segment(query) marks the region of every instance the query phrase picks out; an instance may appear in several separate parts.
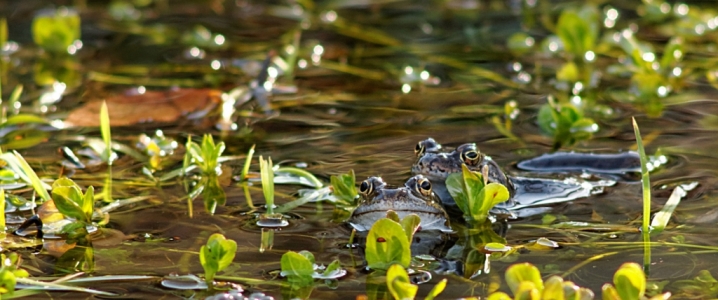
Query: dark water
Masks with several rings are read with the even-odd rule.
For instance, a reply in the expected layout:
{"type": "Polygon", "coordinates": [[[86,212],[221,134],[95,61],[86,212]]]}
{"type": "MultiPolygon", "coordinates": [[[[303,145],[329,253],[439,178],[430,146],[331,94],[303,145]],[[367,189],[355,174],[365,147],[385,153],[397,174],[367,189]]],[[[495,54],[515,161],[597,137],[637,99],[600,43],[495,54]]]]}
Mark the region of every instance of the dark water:
{"type": "MultiPolygon", "coordinates": [[[[265,114],[256,100],[240,108],[233,118],[240,130],[220,132],[209,122],[179,120],[168,124],[144,124],[112,130],[114,140],[133,146],[139,133],[151,134],[159,128],[182,145],[188,136],[210,132],[227,144],[226,155],[244,155],[256,143],[256,153],[288,165],[306,162],[308,170],[327,183],[329,176],[354,170],[358,180],[378,175],[391,184],[401,184],[409,177],[415,143],[430,136],[449,147],[473,141],[512,175],[527,176],[514,165],[521,160],[552,152],[556,143],[537,126],[537,113],[549,94],[558,93],[551,82],[562,58],[530,55],[517,58],[506,50],[506,38],[522,29],[539,41],[551,33],[542,23],[542,17],[554,22],[567,1],[539,1],[535,7],[527,5],[533,1],[359,1],[328,1],[303,10],[299,3],[280,1],[154,1],[142,9],[139,21],[116,22],[108,14],[108,3],[90,0],[81,11],[83,50],[67,59],[77,79],[69,83],[63,100],[48,107],[50,119],[60,119],[84,101],[102,98],[142,84],[149,90],[162,90],[168,87],[150,79],[171,79],[168,85],[212,87],[224,91],[249,84],[254,76],[234,66],[246,61],[261,62],[270,50],[279,51],[291,43],[295,32],[301,32],[299,58],[309,66],[295,70],[296,93],[271,95],[273,112],[265,114]],[[227,48],[206,51],[204,58],[187,57],[191,46],[180,42],[180,36],[199,23],[226,38],[227,48]],[[498,131],[491,118],[502,117],[505,102],[515,100],[521,113],[512,121],[513,140],[498,131]],[[411,81],[411,92],[401,92],[407,66],[430,72],[433,81],[411,81]],[[135,78],[134,85],[98,78],[98,73],[135,78]],[[485,78],[472,67],[495,71],[505,83],[485,78]],[[319,65],[311,64],[311,53],[321,44],[324,50],[319,65]],[[328,21],[334,13],[347,25],[328,21]],[[522,71],[532,76],[528,83],[521,81],[522,71]],[[218,71],[210,66],[215,59],[223,65],[218,71]],[[341,69],[344,63],[357,69],[341,69]],[[511,69],[521,62],[520,72],[511,69]],[[291,14],[304,11],[305,17],[291,14]]],[[[212,233],[219,232],[236,241],[239,249],[233,265],[221,275],[254,279],[235,281],[251,291],[262,291],[281,299],[281,279],[274,278],[282,253],[309,249],[322,264],[338,258],[350,273],[333,288],[318,283],[310,297],[316,299],[349,299],[366,292],[362,249],[346,249],[351,230],[340,220],[341,210],[328,203],[304,205],[291,212],[290,226],[275,232],[272,248],[260,251],[262,231],[239,183],[231,180],[222,181],[228,201],[210,216],[199,198],[193,202],[193,217],[189,216],[185,191],[179,179],[158,187],[140,183],[142,163],[128,159],[113,168],[115,199],[151,195],[151,200],[114,210],[107,228],[125,234],[124,239],[94,242],[95,271],[91,275],[157,275],[203,273],[197,253],[212,233]]],[[[636,148],[630,117],[636,116],[650,154],[660,150],[669,157],[668,165],[652,173],[653,211],[659,210],[677,184],[699,182],[677,209],[667,230],[653,238],[650,281],[691,279],[701,270],[716,272],[718,235],[713,225],[718,217],[714,187],[716,171],[716,91],[705,75],[716,69],[715,31],[708,30],[704,35],[688,38],[683,70],[687,75],[682,89],[661,100],[666,105],[659,117],[648,116],[641,104],[612,96],[611,92],[629,90],[628,80],[604,71],[620,56],[614,52],[601,53],[595,67],[602,71],[601,85],[592,90],[598,108],[589,114],[601,129],[590,139],[561,149],[605,153],[636,148]]],[[[467,281],[456,275],[435,275],[432,283],[447,276],[450,285],[440,298],[486,296],[490,283],[503,282],[504,270],[514,262],[532,262],[546,274],[558,274],[598,293],[622,262],[643,262],[643,248],[639,231],[642,205],[640,181],[620,181],[600,195],[552,206],[557,222],[589,222],[588,228],[543,225],[541,215],[510,221],[506,238],[509,246],[519,246],[543,236],[559,243],[561,248],[548,251],[523,251],[490,263],[490,271],[467,281]]],[[[24,84],[23,111],[38,112],[41,106],[37,101],[42,89],[35,78],[42,55],[32,43],[30,27],[34,12],[53,5],[47,1],[1,1],[0,13],[8,19],[11,40],[17,41],[22,49],[3,60],[3,97],[18,83],[24,84]]],[[[43,143],[20,151],[43,178],[58,178],[61,158],[54,154],[58,146],[81,147],[68,139],[80,135],[99,137],[99,130],[89,128],[55,131],[43,143]]],[[[616,8],[621,14],[614,29],[602,28],[602,33],[639,25],[641,39],[662,46],[670,37],[661,32],[662,23],[649,23],[637,16],[637,4],[612,1],[602,2],[600,9],[616,8]]],[[[95,288],[123,294],[127,298],[191,297],[194,292],[165,289],[155,280],[101,284],[95,288]]],[[[63,276],[56,268],[57,258],[46,251],[36,254],[21,250],[33,276],[63,276]]],[[[73,178],[82,185],[103,186],[104,171],[78,171],[73,178]]],[[[298,186],[276,186],[278,205],[295,199],[298,186]]],[[[444,256],[457,241],[456,235],[431,251],[444,256]]],[[[242,159],[223,164],[230,175],[241,173],[242,159]]],[[[249,189],[256,206],[264,204],[260,186],[249,189]]],[[[75,298],[80,294],[52,292],[54,298],[75,298]]],[[[689,2],[692,11],[711,4],[689,2]]],[[[431,287],[422,284],[418,295],[425,295],[431,287]]],[[[280,76],[277,81],[287,85],[289,78],[280,76]]],[[[81,1],[57,1],[58,6],[81,1]]],[[[181,166],[180,160],[166,170],[181,166]]]]}

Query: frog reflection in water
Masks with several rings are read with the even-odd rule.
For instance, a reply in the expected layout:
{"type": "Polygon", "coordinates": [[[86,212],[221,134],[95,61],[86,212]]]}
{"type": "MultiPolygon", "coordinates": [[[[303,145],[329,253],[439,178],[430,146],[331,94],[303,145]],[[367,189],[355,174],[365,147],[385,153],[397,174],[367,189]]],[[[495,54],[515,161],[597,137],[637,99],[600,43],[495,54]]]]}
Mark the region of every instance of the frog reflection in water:
{"type": "Polygon", "coordinates": [[[420,230],[438,230],[450,233],[451,229],[448,225],[448,216],[440,204],[439,198],[433,193],[431,181],[421,175],[417,175],[410,178],[403,187],[389,188],[380,177],[371,177],[360,184],[360,193],[362,197],[362,202],[352,214],[349,223],[359,231],[369,230],[374,223],[387,215],[387,211],[392,210],[402,219],[410,214],[416,214],[421,218],[420,230]]]}
{"type": "MultiPolygon", "coordinates": [[[[434,183],[434,191],[447,208],[457,205],[446,188],[445,181],[450,174],[460,173],[464,163],[471,171],[481,172],[486,177],[488,182],[500,183],[507,187],[511,196],[509,200],[496,206],[495,213],[504,213],[509,210],[516,211],[524,208],[569,201],[602,192],[603,187],[615,184],[614,180],[602,180],[591,182],[570,178],[562,180],[508,176],[501,169],[496,162],[478,151],[474,142],[461,145],[451,152],[442,152],[442,146],[433,139],[429,138],[418,143],[415,149],[417,159],[412,168],[412,174],[420,174],[425,176],[434,183]]],[[[618,154],[599,154],[561,153],[546,155],[519,165],[525,165],[527,169],[534,171],[542,171],[529,168],[534,165],[540,165],[548,171],[587,170],[599,173],[624,173],[638,170],[640,166],[639,158],[635,152],[627,152],[618,154]]],[[[524,210],[516,216],[527,216],[547,211],[547,208],[524,210]]]]}

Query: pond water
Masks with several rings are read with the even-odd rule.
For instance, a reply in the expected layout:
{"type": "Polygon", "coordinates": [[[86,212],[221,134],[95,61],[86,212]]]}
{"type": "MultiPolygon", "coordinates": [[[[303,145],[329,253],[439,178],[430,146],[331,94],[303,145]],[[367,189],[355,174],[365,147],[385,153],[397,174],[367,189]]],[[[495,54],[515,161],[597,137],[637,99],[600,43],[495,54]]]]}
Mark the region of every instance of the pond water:
{"type": "MultiPolygon", "coordinates": [[[[712,4],[699,1],[680,3],[649,1],[601,1],[589,23],[597,35],[577,58],[555,33],[582,25],[558,23],[562,11],[586,7],[582,1],[507,0],[425,1],[150,1],[57,1],[77,8],[81,21],[81,45],[74,55],[45,53],[33,43],[32,20],[39,10],[54,6],[48,1],[0,1],[0,16],[7,18],[9,37],[19,48],[2,54],[2,96],[5,100],[16,85],[23,84],[20,112],[39,115],[48,120],[63,120],[89,102],[114,98],[115,103],[128,101],[122,93],[165,92],[173,88],[210,88],[224,93],[238,87],[254,96],[222,122],[219,114],[162,118],[169,113],[145,100],[136,103],[138,111],[118,112],[126,106],[111,106],[110,115],[126,117],[129,124],[112,127],[112,140],[134,148],[140,134],[153,135],[158,128],[181,145],[173,156],[164,158],[164,168],[155,172],[156,178],[181,167],[185,141],[191,136],[197,143],[205,132],[226,143],[225,155],[238,157],[223,164],[219,182],[227,200],[210,215],[200,195],[188,206],[186,185],[196,181],[179,177],[156,183],[142,172],[147,162],[122,153],[112,168],[112,197],[117,200],[144,195],[147,199],[115,209],[101,232],[116,237],[93,238],[94,275],[152,275],[148,280],[105,281],[91,287],[121,295],[107,298],[206,297],[213,293],[170,289],[159,285],[161,275],[204,273],[197,251],[217,231],[238,244],[235,260],[218,278],[279,298],[292,298],[282,278],[278,278],[281,256],[288,251],[312,251],[318,263],[327,264],[337,258],[350,273],[336,282],[318,282],[311,293],[312,299],[348,299],[367,294],[369,273],[364,270],[363,247],[347,248],[351,230],[344,222],[350,213],[328,202],[308,203],[288,212],[289,226],[275,230],[255,226],[257,214],[263,212],[264,198],[259,181],[250,181],[247,194],[239,177],[249,148],[283,166],[302,166],[328,185],[330,176],[354,171],[358,182],[370,176],[381,176],[388,184],[399,185],[410,177],[416,143],[431,136],[449,148],[472,141],[511,175],[536,176],[515,167],[519,161],[556,151],[615,153],[636,148],[631,116],[640,124],[648,154],[661,153],[669,162],[651,173],[652,211],[659,211],[677,185],[697,183],[678,206],[666,230],[652,237],[649,279],[653,292],[670,291],[681,298],[716,296],[688,290],[678,281],[694,279],[704,269],[716,275],[718,200],[715,196],[716,155],[718,51],[718,12],[712,4]],[[550,102],[573,107],[595,122],[575,126],[559,138],[542,128],[538,112],[550,102]],[[261,94],[262,63],[269,54],[297,66],[290,71],[275,63],[269,73],[271,96],[261,94]],[[642,62],[634,62],[625,49],[640,51],[642,62]],[[679,44],[679,54],[664,45],[679,44]],[[677,59],[663,63],[666,53],[677,59]]],[[[545,275],[558,274],[598,294],[623,262],[644,262],[644,246],[640,232],[642,210],[641,181],[629,175],[596,196],[553,205],[548,213],[507,221],[506,244],[520,249],[511,255],[473,266],[474,274],[434,272],[432,282],[420,286],[419,295],[424,296],[439,279],[449,278],[441,299],[483,296],[498,288],[506,292],[505,269],[516,262],[531,262],[545,275]],[[560,244],[557,249],[541,250],[523,246],[543,236],[560,244]]],[[[63,166],[56,149],[65,146],[76,152],[84,147],[84,137],[101,137],[97,126],[58,128],[47,126],[3,127],[2,150],[17,149],[48,184],[65,173],[83,187],[93,185],[98,195],[108,188],[106,166],[73,170],[63,166]]],[[[69,258],[47,246],[38,253],[31,249],[10,250],[21,254],[32,277],[57,279],[83,269],[77,257],[69,258]]],[[[449,235],[428,252],[436,258],[462,262],[472,259],[455,249],[466,242],[457,235],[449,235]]],[[[280,206],[297,198],[299,185],[276,185],[276,203],[280,206]]],[[[56,298],[77,298],[86,294],[53,290],[40,295],[56,298]]],[[[545,177],[580,177],[576,174],[541,174],[545,177]]],[[[31,188],[11,192],[31,198],[31,188]]],[[[249,170],[258,175],[256,159],[249,170]]],[[[173,101],[165,94],[159,102],[173,101]]],[[[4,112],[15,113],[3,103],[4,112]]]]}

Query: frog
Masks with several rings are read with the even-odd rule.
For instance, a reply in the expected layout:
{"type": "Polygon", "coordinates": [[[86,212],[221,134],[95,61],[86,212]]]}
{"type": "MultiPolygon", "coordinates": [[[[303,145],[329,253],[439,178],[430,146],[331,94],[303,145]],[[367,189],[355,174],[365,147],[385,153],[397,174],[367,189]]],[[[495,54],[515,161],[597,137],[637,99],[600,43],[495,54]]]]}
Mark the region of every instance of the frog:
{"type": "Polygon", "coordinates": [[[442,206],[440,199],[433,191],[431,181],[422,175],[415,175],[407,180],[403,186],[397,187],[391,187],[386,184],[381,177],[373,176],[366,179],[359,185],[359,192],[361,200],[358,206],[353,212],[349,220],[349,224],[358,231],[368,231],[374,223],[387,215],[387,211],[392,210],[402,219],[408,215],[415,214],[421,218],[420,231],[431,231],[436,230],[444,232],[452,232],[447,213],[442,206]]]}
{"type": "MultiPolygon", "coordinates": [[[[422,175],[434,183],[433,190],[448,209],[457,205],[446,188],[445,181],[450,174],[460,173],[464,164],[469,170],[482,173],[487,183],[498,183],[507,187],[510,196],[508,200],[496,206],[493,212],[515,216],[527,216],[547,212],[549,208],[525,210],[517,215],[513,212],[521,209],[574,200],[603,192],[603,188],[614,185],[616,181],[610,178],[591,181],[570,177],[561,180],[515,176],[506,174],[497,163],[485,154],[480,152],[475,143],[467,143],[457,146],[453,151],[444,151],[442,145],[431,137],[417,143],[414,150],[416,158],[410,172],[415,175],[422,175]]],[[[636,152],[628,152],[617,154],[591,154],[570,152],[546,155],[519,163],[524,169],[536,172],[542,167],[552,172],[587,170],[597,173],[620,173],[640,170],[640,162],[636,152]]]]}

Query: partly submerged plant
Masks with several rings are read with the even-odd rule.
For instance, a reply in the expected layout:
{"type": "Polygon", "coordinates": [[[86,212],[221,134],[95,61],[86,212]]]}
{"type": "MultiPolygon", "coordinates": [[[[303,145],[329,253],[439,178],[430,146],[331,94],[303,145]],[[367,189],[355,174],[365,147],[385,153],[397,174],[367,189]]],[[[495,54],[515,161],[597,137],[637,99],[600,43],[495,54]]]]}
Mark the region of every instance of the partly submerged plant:
{"type": "Polygon", "coordinates": [[[187,169],[190,163],[194,163],[200,169],[203,174],[216,174],[220,171],[218,170],[219,164],[218,160],[225,149],[224,142],[215,143],[211,134],[204,134],[201,145],[199,145],[188,139],[185,160],[185,165],[183,169],[187,169]]]}
{"type": "Polygon", "coordinates": [[[88,187],[85,193],[83,194],[79,186],[69,178],[64,177],[54,181],[52,188],[52,198],[58,210],[64,215],[75,219],[85,226],[91,224],[92,220],[92,215],[94,211],[94,189],[92,186],[88,187]]]}
{"type": "Polygon", "coordinates": [[[571,145],[579,141],[590,139],[594,132],[598,131],[598,125],[592,119],[584,117],[582,112],[573,105],[569,103],[558,104],[549,98],[549,102],[541,107],[538,114],[538,125],[544,132],[554,137],[554,147],[557,148],[563,145],[571,145]]]}
{"type": "Polygon", "coordinates": [[[488,300],[528,299],[554,299],[558,300],[569,299],[593,299],[594,293],[588,289],[579,287],[572,282],[563,280],[560,276],[551,276],[544,282],[538,269],[533,265],[529,263],[521,263],[510,266],[505,273],[505,277],[507,284],[514,295],[514,299],[504,292],[496,292],[489,295],[488,300]]]}
{"type": "Polygon", "coordinates": [[[34,42],[46,51],[61,53],[67,53],[69,48],[74,42],[80,38],[80,15],[75,11],[66,7],[62,7],[56,10],[52,9],[44,10],[37,14],[33,20],[32,27],[32,33],[34,42]]]}
{"type": "Polygon", "coordinates": [[[0,258],[1,259],[0,276],[0,295],[11,295],[14,293],[16,284],[18,278],[24,278],[29,277],[29,273],[25,270],[19,268],[20,262],[19,256],[13,252],[8,255],[2,254],[0,258]]]}
{"type": "Polygon", "coordinates": [[[211,288],[215,276],[217,272],[221,271],[230,265],[234,259],[237,249],[237,245],[235,241],[225,238],[222,234],[216,233],[211,235],[206,244],[201,247],[200,252],[200,262],[205,272],[205,280],[209,288],[211,288]]]}
{"type": "MultiPolygon", "coordinates": [[[[619,268],[614,275],[613,280],[613,284],[607,283],[602,286],[602,298],[605,300],[622,300],[647,299],[645,296],[646,284],[646,277],[641,266],[635,263],[624,263],[619,268]]],[[[655,300],[662,299],[668,299],[672,295],[668,291],[667,293],[656,295],[650,298],[655,300]]]]}
{"type": "Polygon", "coordinates": [[[347,174],[332,175],[330,178],[331,186],[334,197],[338,203],[347,206],[355,206],[358,193],[355,184],[356,180],[354,171],[350,170],[347,174]]]}
{"type": "Polygon", "coordinates": [[[339,261],[335,260],[326,267],[316,265],[314,255],[308,251],[301,251],[299,252],[289,251],[282,255],[281,262],[281,275],[288,278],[290,282],[302,285],[312,283],[314,279],[335,279],[346,275],[346,270],[342,269],[339,261]]]}
{"type": "Polygon", "coordinates": [[[368,234],[366,244],[365,258],[370,269],[379,270],[386,270],[395,263],[408,268],[411,261],[411,253],[410,246],[414,232],[417,230],[419,222],[416,222],[418,216],[410,216],[405,218],[407,221],[400,223],[390,218],[383,218],[374,223],[368,234]]]}
{"type": "Polygon", "coordinates": [[[462,173],[451,174],[446,181],[447,189],[461,210],[464,214],[465,219],[473,223],[483,223],[487,218],[491,209],[496,205],[509,199],[510,195],[506,187],[498,183],[486,183],[484,176],[478,172],[471,171],[464,165],[462,165],[462,173]]]}
{"type": "MultiPolygon", "coordinates": [[[[386,283],[390,293],[395,300],[415,299],[418,290],[418,286],[412,283],[409,278],[407,271],[402,265],[395,264],[388,268],[386,279],[386,283]]],[[[429,294],[423,299],[428,300],[432,300],[442,292],[446,286],[447,282],[447,279],[443,279],[433,287],[429,294]]]]}

